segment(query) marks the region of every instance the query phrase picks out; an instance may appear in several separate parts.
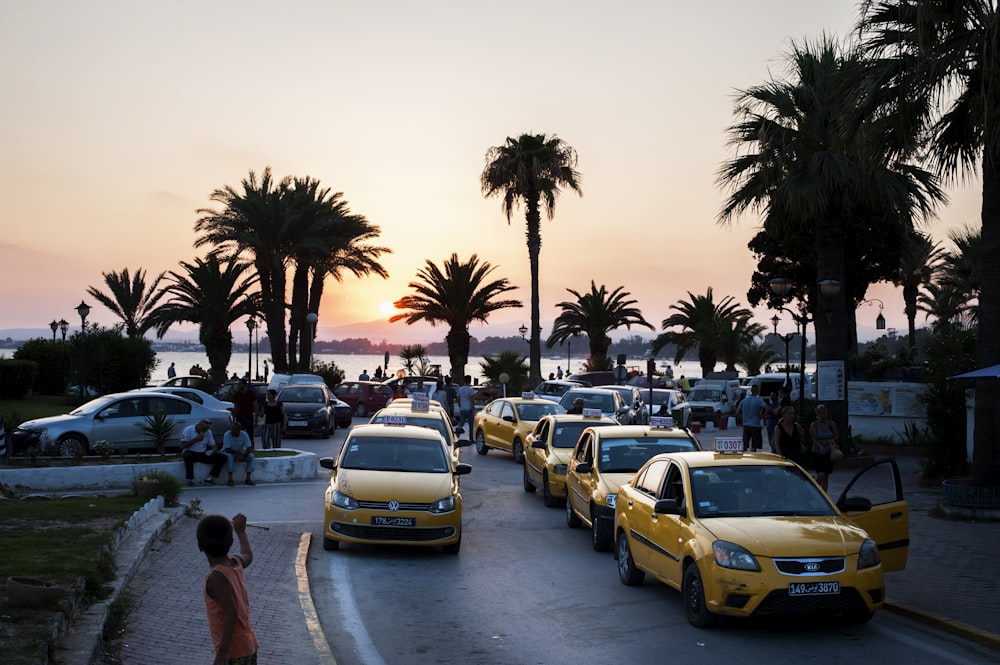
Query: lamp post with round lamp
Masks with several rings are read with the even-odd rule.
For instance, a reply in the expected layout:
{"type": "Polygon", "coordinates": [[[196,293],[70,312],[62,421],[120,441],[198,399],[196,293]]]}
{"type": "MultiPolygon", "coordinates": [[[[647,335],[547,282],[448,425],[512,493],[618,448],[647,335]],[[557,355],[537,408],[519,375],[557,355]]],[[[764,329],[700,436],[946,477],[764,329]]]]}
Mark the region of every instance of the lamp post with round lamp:
{"type": "Polygon", "coordinates": [[[253,335],[256,325],[255,319],[252,316],[247,319],[246,325],[248,330],[248,368],[247,373],[248,381],[252,378],[253,352],[253,335]]]}
{"type": "Polygon", "coordinates": [[[52,341],[55,342],[56,340],[56,332],[58,328],[58,323],[54,318],[49,325],[52,332],[52,341]]]}
{"type": "Polygon", "coordinates": [[[86,321],[91,309],[85,302],[81,301],[80,305],[75,308],[81,318],[81,360],[79,382],[79,393],[81,402],[83,402],[86,388],[86,321]]]}
{"type": "Polygon", "coordinates": [[[58,323],[59,329],[60,329],[62,342],[65,343],[66,339],[67,332],[69,327],[69,323],[64,319],[60,319],[58,323]]]}

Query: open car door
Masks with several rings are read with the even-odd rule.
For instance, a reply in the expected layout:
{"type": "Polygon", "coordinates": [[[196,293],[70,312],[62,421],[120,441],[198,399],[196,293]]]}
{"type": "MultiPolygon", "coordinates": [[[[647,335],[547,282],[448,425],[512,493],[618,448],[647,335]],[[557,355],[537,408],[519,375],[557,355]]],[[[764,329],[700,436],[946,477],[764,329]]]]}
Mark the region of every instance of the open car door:
{"type": "Polygon", "coordinates": [[[837,500],[837,505],[846,516],[874,539],[879,549],[882,567],[885,572],[905,570],[908,553],[909,537],[909,522],[908,507],[903,497],[902,486],[899,469],[893,458],[878,459],[853,477],[837,500]],[[872,508],[866,511],[844,511],[847,499],[860,497],[869,500],[872,508]]]}

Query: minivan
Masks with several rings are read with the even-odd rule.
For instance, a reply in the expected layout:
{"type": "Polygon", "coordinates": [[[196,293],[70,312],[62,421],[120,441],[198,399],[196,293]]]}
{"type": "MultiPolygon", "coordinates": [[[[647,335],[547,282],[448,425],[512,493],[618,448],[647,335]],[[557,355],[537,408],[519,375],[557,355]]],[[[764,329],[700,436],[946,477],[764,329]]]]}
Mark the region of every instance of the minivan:
{"type": "MultiPolygon", "coordinates": [[[[761,397],[765,398],[773,392],[777,393],[778,389],[786,383],[786,374],[782,373],[768,373],[766,374],[761,374],[751,377],[750,386],[756,386],[760,389],[758,393],[761,397]]],[[[788,393],[789,398],[794,401],[798,400],[800,391],[799,391],[801,375],[796,371],[787,376],[791,383],[791,387],[788,393]]],[[[813,398],[813,389],[810,377],[806,374],[806,388],[804,394],[806,398],[813,398]]]]}

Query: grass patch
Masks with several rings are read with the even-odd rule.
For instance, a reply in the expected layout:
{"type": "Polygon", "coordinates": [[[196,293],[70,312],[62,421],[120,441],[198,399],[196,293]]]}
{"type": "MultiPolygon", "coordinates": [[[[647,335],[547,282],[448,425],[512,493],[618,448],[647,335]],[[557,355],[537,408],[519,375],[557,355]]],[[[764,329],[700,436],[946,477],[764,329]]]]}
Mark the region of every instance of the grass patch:
{"type": "Polygon", "coordinates": [[[3,408],[0,412],[8,429],[12,431],[17,425],[28,420],[45,417],[66,414],[78,404],[75,400],[62,396],[42,396],[37,395],[18,399],[4,399],[3,408]]]}
{"type": "Polygon", "coordinates": [[[0,559],[0,580],[5,580],[10,576],[28,576],[63,584],[73,584],[83,576],[87,595],[101,597],[104,584],[114,577],[114,562],[109,550],[113,534],[145,501],[135,496],[86,496],[57,499],[21,500],[0,500],[0,540],[3,544],[3,555],[0,559]]]}

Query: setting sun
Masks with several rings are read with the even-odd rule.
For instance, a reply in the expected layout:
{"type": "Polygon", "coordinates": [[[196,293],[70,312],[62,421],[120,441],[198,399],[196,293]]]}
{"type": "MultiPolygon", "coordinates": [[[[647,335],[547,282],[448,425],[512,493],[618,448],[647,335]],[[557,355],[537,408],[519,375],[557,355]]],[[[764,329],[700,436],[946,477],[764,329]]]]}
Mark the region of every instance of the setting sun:
{"type": "Polygon", "coordinates": [[[389,316],[393,315],[397,311],[392,301],[385,301],[380,304],[379,308],[381,314],[385,316],[389,316]]]}

